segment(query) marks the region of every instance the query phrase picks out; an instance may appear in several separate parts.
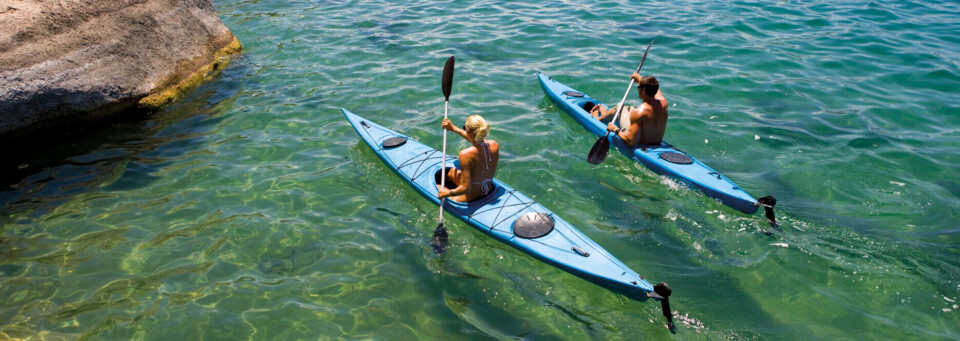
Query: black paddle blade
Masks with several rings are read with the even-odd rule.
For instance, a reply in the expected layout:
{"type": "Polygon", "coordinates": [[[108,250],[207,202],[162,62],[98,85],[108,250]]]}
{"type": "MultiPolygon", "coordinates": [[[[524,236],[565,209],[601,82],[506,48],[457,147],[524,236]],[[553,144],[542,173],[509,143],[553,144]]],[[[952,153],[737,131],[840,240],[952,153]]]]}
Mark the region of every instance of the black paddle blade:
{"type": "Polygon", "coordinates": [[[641,69],[649,51],[653,44],[655,40],[656,39],[652,39],[645,51],[642,58],[641,62],[636,72],[639,72],[641,69]]]}
{"type": "Polygon", "coordinates": [[[448,238],[448,234],[445,228],[443,223],[441,222],[438,226],[433,233],[433,238],[430,244],[436,254],[440,255],[444,253],[448,238]]]}
{"type": "Polygon", "coordinates": [[[455,60],[454,56],[450,56],[446,62],[442,75],[442,91],[446,101],[448,101],[450,96],[452,84],[454,69],[455,60]]]}
{"type": "Polygon", "coordinates": [[[664,282],[660,282],[654,286],[654,292],[662,298],[660,301],[663,315],[668,321],[668,328],[672,334],[676,334],[677,329],[673,321],[671,308],[670,307],[669,298],[672,294],[672,291],[668,284],[664,282]]]}
{"type": "Polygon", "coordinates": [[[604,161],[607,156],[609,150],[610,142],[607,134],[600,138],[594,145],[591,149],[588,155],[587,160],[590,164],[598,165],[604,161]]]}

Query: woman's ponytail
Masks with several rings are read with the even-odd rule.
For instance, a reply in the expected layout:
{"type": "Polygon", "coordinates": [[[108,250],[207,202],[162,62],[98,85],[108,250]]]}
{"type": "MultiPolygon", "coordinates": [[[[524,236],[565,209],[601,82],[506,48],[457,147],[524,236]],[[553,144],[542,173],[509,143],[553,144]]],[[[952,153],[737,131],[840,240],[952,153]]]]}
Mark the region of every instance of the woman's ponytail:
{"type": "Polygon", "coordinates": [[[468,131],[472,131],[475,138],[475,142],[479,143],[484,141],[487,136],[489,132],[490,127],[488,123],[479,115],[473,115],[468,117],[465,125],[468,131]]]}

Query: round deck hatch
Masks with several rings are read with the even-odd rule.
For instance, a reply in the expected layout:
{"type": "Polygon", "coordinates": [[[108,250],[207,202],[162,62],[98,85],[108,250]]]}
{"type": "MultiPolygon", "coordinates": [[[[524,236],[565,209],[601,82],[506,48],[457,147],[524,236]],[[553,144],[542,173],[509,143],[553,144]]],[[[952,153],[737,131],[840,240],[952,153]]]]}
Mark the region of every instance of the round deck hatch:
{"type": "Polygon", "coordinates": [[[402,145],[407,141],[407,137],[397,136],[399,137],[394,137],[386,139],[383,143],[382,146],[387,149],[394,148],[402,145]]]}
{"type": "Polygon", "coordinates": [[[658,156],[662,159],[669,162],[677,164],[691,164],[693,161],[691,157],[685,154],[676,152],[663,152],[658,156]]]}
{"type": "Polygon", "coordinates": [[[570,97],[583,97],[584,95],[583,93],[576,91],[564,91],[563,94],[570,97]]]}
{"type": "Polygon", "coordinates": [[[549,215],[537,212],[530,212],[516,219],[513,224],[513,232],[517,237],[529,239],[539,238],[548,234],[554,229],[555,222],[553,218],[549,215]]]}

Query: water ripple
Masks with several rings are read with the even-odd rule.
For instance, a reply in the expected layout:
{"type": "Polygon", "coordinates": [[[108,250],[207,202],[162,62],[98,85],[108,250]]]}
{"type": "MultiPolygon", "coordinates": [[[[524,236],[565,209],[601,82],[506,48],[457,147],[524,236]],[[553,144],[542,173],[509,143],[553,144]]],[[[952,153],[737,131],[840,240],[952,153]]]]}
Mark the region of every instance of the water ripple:
{"type": "MultiPolygon", "coordinates": [[[[658,306],[631,302],[539,262],[453,221],[449,256],[434,258],[428,244],[437,209],[392,175],[343,120],[337,108],[346,107],[430,145],[440,145],[439,122],[444,108],[438,79],[445,57],[456,54],[457,66],[450,107],[454,122],[478,112],[494,125],[491,136],[504,147],[499,176],[564,217],[641,274],[671,283],[683,335],[703,334],[708,338],[957,338],[958,244],[960,201],[960,103],[954,94],[960,83],[960,6],[955,1],[803,2],[652,2],[642,6],[607,2],[343,2],[216,0],[219,15],[245,45],[245,54],[176,105],[164,111],[65,136],[60,142],[31,141],[4,151],[0,180],[0,338],[192,339],[393,338],[666,338],[658,306]],[[672,104],[667,139],[717,169],[755,195],[776,195],[783,232],[771,234],[760,216],[745,216],[617,155],[596,167],[582,161],[594,139],[546,99],[533,75],[539,70],[607,102],[616,102],[646,43],[657,38],[643,71],[657,76],[672,104]]],[[[452,139],[449,149],[467,145],[452,139]]]]}

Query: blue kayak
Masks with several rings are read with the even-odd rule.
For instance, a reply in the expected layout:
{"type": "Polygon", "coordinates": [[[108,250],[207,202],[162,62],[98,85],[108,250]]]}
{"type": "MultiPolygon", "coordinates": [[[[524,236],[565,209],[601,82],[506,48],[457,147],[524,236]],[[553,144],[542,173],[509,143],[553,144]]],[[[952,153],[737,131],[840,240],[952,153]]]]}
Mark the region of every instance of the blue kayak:
{"type": "MultiPolygon", "coordinates": [[[[567,222],[527,196],[499,180],[494,179],[495,189],[489,194],[473,202],[465,203],[446,200],[443,207],[446,212],[459,218],[481,232],[553,266],[635,300],[644,301],[649,298],[662,299],[655,292],[654,286],[567,222]],[[531,220],[541,223],[531,225],[531,220]]],[[[447,164],[454,164],[455,159],[421,143],[363,118],[341,108],[347,120],[376,154],[394,171],[427,199],[439,205],[438,188],[441,157],[447,157],[447,164]]]]}
{"type": "MultiPolygon", "coordinates": [[[[623,143],[621,139],[613,134],[609,134],[610,145],[616,147],[623,154],[657,173],[678,179],[702,191],[709,196],[718,199],[729,206],[745,213],[754,213],[760,205],[757,200],[730,180],[685,152],[663,141],[660,145],[649,145],[632,148],[623,143]]],[[[589,110],[602,102],[557,81],[548,76],[538,73],[539,82],[547,96],[562,110],[572,117],[591,133],[599,138],[605,135],[607,124],[600,121],[589,114],[589,110]]],[[[772,218],[771,212],[768,218],[772,218]]]]}

